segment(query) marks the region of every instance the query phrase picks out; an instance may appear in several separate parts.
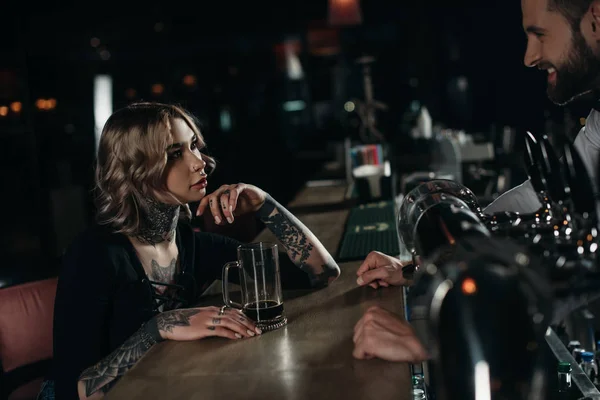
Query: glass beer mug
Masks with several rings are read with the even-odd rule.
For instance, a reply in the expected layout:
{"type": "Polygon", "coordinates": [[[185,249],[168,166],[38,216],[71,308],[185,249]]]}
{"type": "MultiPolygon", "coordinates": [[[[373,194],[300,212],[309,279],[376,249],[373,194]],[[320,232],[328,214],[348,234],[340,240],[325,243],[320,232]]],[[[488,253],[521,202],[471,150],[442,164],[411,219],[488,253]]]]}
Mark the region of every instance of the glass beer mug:
{"type": "Polygon", "coordinates": [[[238,260],[226,263],[223,268],[222,279],[223,299],[226,306],[240,309],[249,318],[255,321],[257,327],[264,331],[273,330],[285,325],[287,321],[284,311],[280,274],[277,244],[271,243],[260,242],[256,243],[238,245],[237,252],[238,260]],[[241,304],[232,301],[228,290],[229,278],[229,272],[231,268],[238,268],[241,291],[241,304]]]}

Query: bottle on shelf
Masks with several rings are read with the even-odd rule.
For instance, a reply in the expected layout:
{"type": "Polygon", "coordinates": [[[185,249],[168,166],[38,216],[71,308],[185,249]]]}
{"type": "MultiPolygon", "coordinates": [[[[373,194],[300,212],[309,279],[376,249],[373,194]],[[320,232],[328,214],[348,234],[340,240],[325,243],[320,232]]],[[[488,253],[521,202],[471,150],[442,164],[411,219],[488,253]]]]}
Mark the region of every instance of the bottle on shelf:
{"type": "Polygon", "coordinates": [[[586,350],[582,348],[575,348],[572,353],[573,357],[577,363],[577,364],[581,364],[582,360],[581,354],[586,350]]]}
{"type": "Polygon", "coordinates": [[[595,384],[597,381],[598,372],[598,368],[595,362],[594,357],[594,353],[585,351],[581,353],[581,359],[580,367],[589,378],[591,382],[595,384]]]}
{"type": "Polygon", "coordinates": [[[567,348],[572,355],[574,356],[574,352],[573,354],[574,349],[579,348],[581,348],[581,344],[579,341],[575,340],[572,340],[568,342],[567,348]]]}
{"type": "Polygon", "coordinates": [[[427,400],[424,378],[422,375],[416,374],[412,376],[412,400],[427,400]]]}
{"type": "MultiPolygon", "coordinates": [[[[596,363],[597,370],[600,371],[600,341],[597,341],[596,346],[595,365],[596,363]]],[[[600,377],[596,377],[596,382],[593,383],[600,386],[600,377]]]]}
{"type": "Polygon", "coordinates": [[[571,388],[571,374],[572,368],[570,362],[560,362],[557,369],[558,375],[558,393],[568,393],[571,388]]]}

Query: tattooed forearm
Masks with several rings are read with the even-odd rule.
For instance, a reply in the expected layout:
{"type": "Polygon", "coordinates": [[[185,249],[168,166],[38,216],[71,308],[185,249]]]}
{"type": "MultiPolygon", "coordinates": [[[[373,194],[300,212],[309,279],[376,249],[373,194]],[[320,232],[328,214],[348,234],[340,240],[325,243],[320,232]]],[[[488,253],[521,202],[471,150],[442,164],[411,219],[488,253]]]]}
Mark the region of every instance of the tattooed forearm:
{"type": "Polygon", "coordinates": [[[316,287],[321,286],[325,286],[335,280],[339,275],[339,268],[332,258],[329,263],[322,265],[322,272],[316,274],[311,277],[311,281],[312,285],[316,287]]]}
{"type": "Polygon", "coordinates": [[[100,391],[103,393],[108,393],[112,388],[118,381],[118,379],[116,379],[109,382],[107,384],[100,388],[100,391]]]}
{"type": "Polygon", "coordinates": [[[105,393],[116,383],[117,379],[130,369],[150,348],[144,328],[141,328],[114,351],[95,365],[87,369],[80,375],[79,379],[83,384],[86,397],[88,397],[100,390],[105,393]]]}
{"type": "Polygon", "coordinates": [[[293,224],[289,217],[279,212],[279,209],[275,214],[269,217],[264,220],[266,226],[270,229],[286,248],[292,260],[299,266],[304,266],[315,246],[307,239],[306,233],[301,230],[297,225],[293,224]]]}
{"type": "Polygon", "coordinates": [[[258,214],[267,227],[277,238],[285,248],[290,258],[295,264],[308,273],[314,286],[325,285],[337,278],[340,272],[339,268],[329,253],[324,247],[302,222],[286,209],[269,196],[258,214]]]}
{"type": "Polygon", "coordinates": [[[161,340],[160,331],[167,332],[172,332],[174,327],[190,325],[190,317],[200,312],[198,309],[180,309],[159,314],[148,322],[128,339],[122,345],[109,355],[93,366],[85,370],[80,376],[79,380],[83,385],[86,397],[88,397],[100,390],[106,392],[110,389],[117,379],[130,369],[150,348],[153,344],[161,340]]]}

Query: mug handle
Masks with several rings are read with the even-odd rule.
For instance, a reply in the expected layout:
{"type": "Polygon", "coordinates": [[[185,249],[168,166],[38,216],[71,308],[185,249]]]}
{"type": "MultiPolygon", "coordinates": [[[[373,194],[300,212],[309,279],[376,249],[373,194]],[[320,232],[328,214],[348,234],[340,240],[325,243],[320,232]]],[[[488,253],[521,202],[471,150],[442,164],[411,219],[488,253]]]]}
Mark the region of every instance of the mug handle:
{"type": "Polygon", "coordinates": [[[233,261],[225,264],[223,268],[222,275],[222,286],[223,300],[226,306],[239,309],[241,310],[243,308],[241,304],[231,301],[229,293],[229,272],[230,268],[241,268],[239,261],[233,261]]]}

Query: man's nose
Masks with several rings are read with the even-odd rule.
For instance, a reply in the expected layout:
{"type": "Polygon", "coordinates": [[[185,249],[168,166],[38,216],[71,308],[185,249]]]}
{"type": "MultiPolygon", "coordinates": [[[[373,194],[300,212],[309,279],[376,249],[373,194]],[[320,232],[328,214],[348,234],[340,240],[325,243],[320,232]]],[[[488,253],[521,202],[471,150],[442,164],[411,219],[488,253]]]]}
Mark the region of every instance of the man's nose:
{"type": "Polygon", "coordinates": [[[540,62],[541,58],[541,53],[539,44],[532,40],[529,40],[527,46],[524,57],[524,63],[526,67],[534,67],[540,62]]]}

